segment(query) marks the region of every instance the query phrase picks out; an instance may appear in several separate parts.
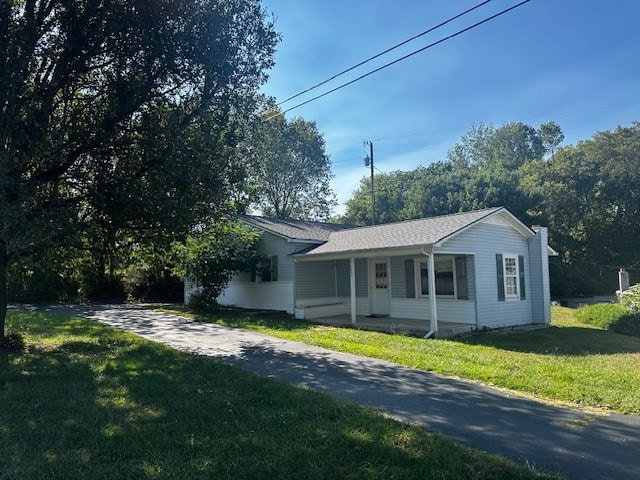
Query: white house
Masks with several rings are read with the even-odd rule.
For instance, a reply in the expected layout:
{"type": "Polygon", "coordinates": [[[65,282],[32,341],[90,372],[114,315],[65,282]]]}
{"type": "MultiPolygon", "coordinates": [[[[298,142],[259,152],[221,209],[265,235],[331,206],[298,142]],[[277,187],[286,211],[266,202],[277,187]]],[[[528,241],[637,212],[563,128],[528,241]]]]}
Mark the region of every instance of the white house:
{"type": "Polygon", "coordinates": [[[477,211],[368,227],[356,228],[333,224],[243,216],[239,219],[262,232],[258,250],[269,258],[269,265],[260,269],[264,273],[251,272],[235,275],[218,301],[224,305],[286,311],[299,319],[334,320],[341,318],[352,324],[402,325],[417,327],[430,335],[439,333],[445,325],[462,325],[467,330],[534,324],[548,324],[550,320],[550,302],[548,256],[554,251],[547,246],[547,228],[526,226],[502,206],[477,211]]]}

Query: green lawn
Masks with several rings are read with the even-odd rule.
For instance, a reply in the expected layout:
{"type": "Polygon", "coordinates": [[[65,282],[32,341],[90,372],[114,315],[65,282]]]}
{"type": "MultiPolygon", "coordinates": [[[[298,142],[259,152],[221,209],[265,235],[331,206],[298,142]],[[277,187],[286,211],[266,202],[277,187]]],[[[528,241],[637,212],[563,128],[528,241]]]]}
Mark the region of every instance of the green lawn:
{"type": "Polygon", "coordinates": [[[88,321],[62,315],[11,312],[8,318],[10,329],[26,332],[29,350],[22,354],[0,353],[0,479],[141,479],[164,478],[187,479],[348,479],[524,479],[543,478],[528,469],[518,467],[498,457],[468,449],[440,436],[427,434],[422,428],[394,421],[376,413],[308,390],[298,389],[276,381],[256,376],[207,358],[194,356],[88,321]]]}
{"type": "Polygon", "coordinates": [[[552,327],[546,329],[508,334],[487,333],[465,338],[432,340],[349,329],[320,326],[293,320],[287,316],[255,316],[237,312],[225,311],[215,314],[191,315],[198,320],[254,330],[280,337],[320,346],[335,350],[383,359],[411,367],[482,382],[532,395],[544,400],[561,402],[630,414],[640,415],[640,338],[622,335],[578,322],[570,308],[552,307],[552,327]]]}

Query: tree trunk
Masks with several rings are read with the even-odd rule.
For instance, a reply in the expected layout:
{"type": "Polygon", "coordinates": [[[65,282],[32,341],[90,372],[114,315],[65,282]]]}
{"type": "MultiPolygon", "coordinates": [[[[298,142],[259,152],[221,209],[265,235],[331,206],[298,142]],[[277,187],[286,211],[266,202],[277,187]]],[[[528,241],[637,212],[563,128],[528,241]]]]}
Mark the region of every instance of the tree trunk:
{"type": "Polygon", "coordinates": [[[2,343],[5,337],[5,325],[8,303],[7,280],[7,268],[8,262],[7,247],[4,241],[0,240],[0,343],[2,343]]]}

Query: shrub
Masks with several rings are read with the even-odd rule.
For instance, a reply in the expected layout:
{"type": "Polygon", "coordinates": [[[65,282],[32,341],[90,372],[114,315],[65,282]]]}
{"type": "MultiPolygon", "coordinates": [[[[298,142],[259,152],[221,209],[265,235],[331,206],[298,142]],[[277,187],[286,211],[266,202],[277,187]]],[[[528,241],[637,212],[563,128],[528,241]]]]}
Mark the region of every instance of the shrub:
{"type": "Polygon", "coordinates": [[[26,346],[25,341],[23,335],[17,332],[9,332],[4,338],[0,340],[0,349],[2,349],[11,352],[20,352],[24,351],[26,346]]]}
{"type": "Polygon", "coordinates": [[[619,295],[619,300],[620,304],[628,308],[636,313],[640,313],[640,283],[631,287],[619,295]]]}
{"type": "Polygon", "coordinates": [[[622,334],[636,336],[640,337],[640,313],[635,312],[626,306],[619,304],[598,304],[579,308],[576,312],[576,318],[583,323],[606,329],[622,334]]]}
{"type": "Polygon", "coordinates": [[[220,219],[216,223],[189,237],[183,245],[176,245],[179,261],[177,272],[183,278],[188,278],[193,285],[199,292],[199,296],[191,299],[190,304],[210,308],[216,305],[216,300],[226,287],[233,274],[242,271],[248,272],[254,267],[259,259],[256,248],[260,236],[258,232],[229,219],[220,219]]]}
{"type": "Polygon", "coordinates": [[[199,291],[193,291],[189,297],[188,306],[193,310],[197,312],[205,312],[213,310],[217,305],[214,298],[212,301],[208,296],[204,295],[199,291]]]}

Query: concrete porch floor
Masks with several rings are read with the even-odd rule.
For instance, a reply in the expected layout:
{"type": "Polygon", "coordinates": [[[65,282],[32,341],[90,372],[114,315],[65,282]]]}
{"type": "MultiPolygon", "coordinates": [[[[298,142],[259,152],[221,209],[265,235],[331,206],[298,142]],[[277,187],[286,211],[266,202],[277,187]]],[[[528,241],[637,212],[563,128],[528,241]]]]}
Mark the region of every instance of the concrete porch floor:
{"type": "MultiPolygon", "coordinates": [[[[405,319],[386,317],[377,317],[357,316],[355,325],[351,325],[351,319],[350,315],[337,315],[317,318],[306,320],[312,323],[335,326],[352,327],[364,330],[378,331],[389,333],[396,333],[419,336],[423,336],[430,331],[430,323],[428,320],[412,319],[405,319]]],[[[474,331],[476,329],[475,325],[451,322],[438,321],[438,330],[434,336],[438,338],[444,338],[451,337],[474,331]]]]}

